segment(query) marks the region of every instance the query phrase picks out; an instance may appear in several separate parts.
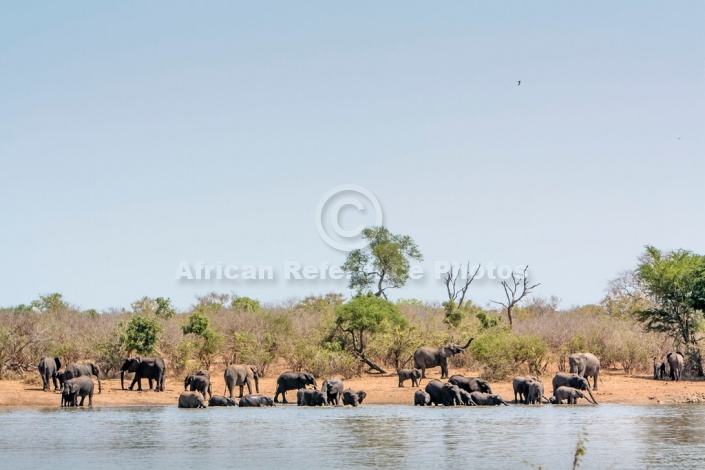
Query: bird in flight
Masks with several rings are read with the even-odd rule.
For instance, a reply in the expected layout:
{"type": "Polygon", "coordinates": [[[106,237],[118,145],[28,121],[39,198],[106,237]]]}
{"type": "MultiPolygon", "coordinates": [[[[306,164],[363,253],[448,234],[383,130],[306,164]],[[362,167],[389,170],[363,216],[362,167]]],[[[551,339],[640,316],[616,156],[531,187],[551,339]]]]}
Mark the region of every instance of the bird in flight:
{"type": "Polygon", "coordinates": [[[521,80],[518,80],[517,84],[518,82],[518,86],[520,86],[521,82],[521,80]]]}

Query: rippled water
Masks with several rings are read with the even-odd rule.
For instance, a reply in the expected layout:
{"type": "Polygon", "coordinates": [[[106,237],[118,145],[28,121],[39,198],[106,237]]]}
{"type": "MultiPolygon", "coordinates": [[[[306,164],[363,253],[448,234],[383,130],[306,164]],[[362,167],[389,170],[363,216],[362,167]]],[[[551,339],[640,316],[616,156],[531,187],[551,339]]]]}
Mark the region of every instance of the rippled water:
{"type": "Polygon", "coordinates": [[[184,410],[174,407],[97,407],[93,409],[17,409],[0,411],[0,468],[75,468],[80,461],[80,468],[150,467],[178,469],[199,468],[330,468],[391,467],[528,468],[541,466],[546,469],[570,468],[579,433],[587,438],[583,468],[705,468],[705,405],[639,406],[622,405],[465,408],[428,408],[388,405],[364,405],[358,408],[301,408],[294,406],[256,409],[216,408],[201,410],[184,410]]]}

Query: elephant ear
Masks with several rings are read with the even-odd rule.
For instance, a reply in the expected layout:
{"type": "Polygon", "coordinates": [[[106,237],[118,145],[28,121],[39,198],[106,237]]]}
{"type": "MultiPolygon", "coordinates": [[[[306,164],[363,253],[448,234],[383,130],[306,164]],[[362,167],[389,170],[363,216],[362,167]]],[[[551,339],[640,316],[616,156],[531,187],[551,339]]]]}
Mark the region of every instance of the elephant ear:
{"type": "Polygon", "coordinates": [[[451,345],[444,345],[439,348],[439,354],[440,356],[445,358],[453,356],[454,353],[451,345]]]}

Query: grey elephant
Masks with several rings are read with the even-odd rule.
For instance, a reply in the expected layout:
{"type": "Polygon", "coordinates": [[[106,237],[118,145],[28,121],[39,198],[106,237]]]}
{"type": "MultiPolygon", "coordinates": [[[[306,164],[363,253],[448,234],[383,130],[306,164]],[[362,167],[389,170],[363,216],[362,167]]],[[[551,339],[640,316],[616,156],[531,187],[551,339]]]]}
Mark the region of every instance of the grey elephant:
{"type": "Polygon", "coordinates": [[[252,394],[252,382],[254,382],[256,393],[259,393],[259,376],[255,367],[251,365],[236,365],[230,364],[225,370],[224,377],[226,388],[229,392],[229,397],[233,399],[233,391],[235,387],[239,387],[239,394],[238,398],[242,398],[244,391],[244,387],[246,384],[248,390],[248,394],[252,394]]]}
{"type": "Polygon", "coordinates": [[[470,393],[477,391],[485,393],[493,393],[489,384],[486,380],[479,378],[467,377],[460,375],[452,375],[448,381],[448,382],[458,386],[460,388],[470,393]]]}
{"type": "Polygon", "coordinates": [[[418,387],[420,384],[421,374],[422,376],[421,370],[415,368],[413,369],[398,369],[397,372],[399,380],[398,387],[404,387],[403,383],[407,380],[411,380],[413,387],[418,387]]]}
{"type": "Polygon", "coordinates": [[[302,388],[297,391],[297,406],[324,406],[328,405],[327,396],[322,390],[311,390],[302,388]]]}
{"type": "Polygon", "coordinates": [[[670,377],[672,381],[679,381],[681,377],[684,366],[684,355],[679,351],[674,352],[669,352],[666,357],[666,361],[668,362],[670,369],[670,377]]]}
{"type": "Polygon", "coordinates": [[[206,408],[208,406],[204,397],[200,392],[196,391],[185,391],[180,394],[178,401],[178,408],[206,408]]]}
{"type": "Polygon", "coordinates": [[[186,391],[188,387],[190,391],[198,391],[206,398],[213,396],[211,387],[211,383],[209,377],[202,375],[186,375],[184,382],[184,390],[186,391]]]}
{"type": "Polygon", "coordinates": [[[281,394],[283,403],[287,404],[286,393],[289,390],[297,390],[308,387],[306,385],[312,385],[315,391],[317,388],[317,382],[312,374],[306,373],[287,372],[280,375],[277,380],[277,385],[274,400],[277,404],[279,395],[281,394]]]}
{"type": "Polygon", "coordinates": [[[85,376],[89,376],[95,375],[98,382],[99,394],[102,393],[102,389],[101,382],[99,377],[100,373],[99,367],[93,363],[89,362],[84,363],[72,363],[67,365],[64,371],[63,380],[69,380],[76,377],[85,376]]]}
{"type": "Polygon", "coordinates": [[[471,393],[461,389],[460,392],[462,403],[467,406],[476,406],[476,405],[472,399],[472,395],[471,393]]]}
{"type": "Polygon", "coordinates": [[[587,391],[594,403],[598,404],[591,392],[588,380],[580,375],[562,372],[558,372],[553,379],[552,384],[554,392],[561,386],[568,386],[579,390],[583,390],[587,391]]]}
{"type": "Polygon", "coordinates": [[[653,359],[654,380],[663,380],[666,375],[666,360],[660,361],[655,356],[653,359]]]}
{"type": "Polygon", "coordinates": [[[88,407],[92,407],[92,398],[94,390],[94,384],[90,376],[79,376],[66,380],[62,386],[62,391],[61,406],[77,406],[77,397],[81,397],[81,400],[78,406],[83,406],[86,395],[89,399],[88,407]]]}
{"type": "Polygon", "coordinates": [[[239,407],[268,407],[275,406],[274,400],[271,397],[257,394],[257,395],[248,394],[243,396],[239,403],[239,407]]]}
{"type": "Polygon", "coordinates": [[[497,406],[502,405],[509,406],[499,395],[494,394],[490,394],[479,392],[472,392],[471,395],[472,401],[478,406],[497,406]]]}
{"type": "Polygon", "coordinates": [[[589,402],[595,404],[593,401],[579,390],[572,387],[566,386],[561,386],[554,390],[554,404],[563,404],[563,400],[567,400],[567,404],[576,404],[578,398],[584,398],[589,402]]]}
{"type": "Polygon", "coordinates": [[[448,378],[448,373],[447,358],[453,356],[462,352],[468,348],[474,338],[471,338],[465,346],[461,346],[457,344],[448,344],[438,347],[432,347],[426,346],[418,348],[414,353],[414,368],[421,369],[421,378],[426,378],[425,373],[427,368],[441,367],[441,378],[448,378]]]}
{"type": "Polygon", "coordinates": [[[539,380],[531,380],[528,387],[528,395],[526,399],[526,403],[531,405],[536,404],[541,404],[546,399],[544,395],[544,388],[543,383],[539,380]]]}
{"type": "Polygon", "coordinates": [[[450,383],[444,383],[435,379],[429,382],[425,388],[425,390],[430,396],[431,403],[437,406],[443,405],[444,406],[449,406],[462,405],[463,403],[460,393],[460,388],[450,383]]]}
{"type": "Polygon", "coordinates": [[[321,391],[326,395],[328,404],[336,406],[341,402],[343,394],[344,389],[344,385],[342,380],[338,378],[332,378],[324,381],[321,387],[321,391]]]}
{"type": "Polygon", "coordinates": [[[367,396],[366,392],[361,390],[356,392],[348,387],[343,393],[342,401],[343,399],[343,405],[349,405],[353,407],[356,407],[361,404],[366,397],[367,396]]]}
{"type": "Polygon", "coordinates": [[[209,407],[222,406],[226,407],[229,406],[237,406],[237,403],[232,399],[226,396],[212,395],[208,403],[209,407]]]}
{"type": "Polygon", "coordinates": [[[594,390],[598,391],[598,378],[600,370],[600,363],[597,357],[590,353],[576,353],[569,356],[570,373],[575,373],[586,378],[593,377],[593,386],[594,390]]]}
{"type": "Polygon", "coordinates": [[[530,386],[534,383],[538,383],[537,387],[540,387],[540,394],[538,398],[539,402],[543,394],[543,385],[540,379],[537,377],[529,376],[531,377],[515,377],[513,380],[514,402],[517,403],[529,404],[530,400],[530,386]]]}
{"type": "Polygon", "coordinates": [[[426,391],[422,390],[417,390],[414,395],[414,406],[431,406],[431,397],[426,391]]]}
{"type": "Polygon", "coordinates": [[[142,391],[141,382],[142,377],[149,380],[149,388],[152,389],[154,380],[157,384],[154,388],[155,392],[164,391],[164,386],[166,367],[163,359],[159,357],[150,357],[142,358],[138,357],[126,359],[121,368],[121,373],[120,377],[121,383],[121,387],[124,391],[124,376],[125,372],[134,373],[134,377],[129,387],[129,391],[133,389],[135,382],[138,386],[138,391],[142,391]]]}
{"type": "Polygon", "coordinates": [[[43,382],[43,390],[48,391],[50,390],[50,381],[53,381],[54,389],[56,391],[60,389],[57,373],[61,367],[61,362],[59,358],[42,357],[39,362],[37,367],[43,382]]]}

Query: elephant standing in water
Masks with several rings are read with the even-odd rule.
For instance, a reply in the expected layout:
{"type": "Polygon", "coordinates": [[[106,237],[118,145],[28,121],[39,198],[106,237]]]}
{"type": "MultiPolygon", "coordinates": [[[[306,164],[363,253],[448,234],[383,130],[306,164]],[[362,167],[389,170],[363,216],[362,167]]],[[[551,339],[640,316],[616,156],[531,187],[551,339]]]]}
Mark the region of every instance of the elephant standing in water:
{"type": "Polygon", "coordinates": [[[95,375],[98,382],[99,394],[102,393],[102,389],[101,382],[99,377],[100,373],[99,367],[93,363],[87,362],[89,363],[73,363],[66,366],[63,377],[63,380],[69,380],[76,377],[87,376],[92,377],[90,376],[95,375]]]}
{"type": "Polygon", "coordinates": [[[185,391],[180,394],[178,401],[178,408],[207,408],[207,404],[204,397],[200,392],[196,391],[185,391]]]}
{"type": "Polygon", "coordinates": [[[209,399],[208,405],[212,407],[217,406],[237,406],[237,403],[232,399],[228,397],[222,396],[214,395],[209,399]]]}
{"type": "Polygon", "coordinates": [[[349,405],[355,407],[361,404],[367,395],[366,392],[361,390],[356,392],[348,387],[343,393],[343,405],[349,405]]]}
{"type": "Polygon", "coordinates": [[[297,406],[324,406],[328,405],[327,397],[325,393],[321,390],[311,390],[302,388],[297,391],[297,406]]]}
{"type": "Polygon", "coordinates": [[[458,386],[461,389],[471,393],[476,391],[491,394],[492,392],[491,388],[489,384],[486,380],[478,378],[467,377],[460,375],[452,375],[448,381],[448,382],[458,386]]]}
{"type": "Polygon", "coordinates": [[[254,381],[256,393],[259,393],[259,377],[256,368],[251,365],[233,365],[231,364],[225,369],[224,376],[226,388],[229,392],[229,397],[233,399],[233,389],[237,386],[239,386],[239,398],[243,397],[244,386],[247,385],[248,390],[248,394],[252,394],[252,381],[254,381]]]}
{"type": "Polygon", "coordinates": [[[342,380],[338,378],[334,378],[326,380],[322,383],[321,391],[325,394],[327,399],[327,403],[334,406],[340,404],[343,394],[344,389],[344,385],[342,380]]]}
{"type": "Polygon", "coordinates": [[[574,373],[586,378],[593,377],[593,389],[597,391],[598,389],[598,378],[600,370],[600,363],[597,357],[590,353],[577,353],[569,355],[569,359],[570,373],[574,373]]]}
{"type": "Polygon", "coordinates": [[[152,390],[153,381],[156,381],[155,392],[164,391],[164,380],[166,368],[163,358],[157,357],[143,358],[139,357],[126,359],[121,368],[121,387],[124,391],[124,372],[134,373],[134,377],[129,387],[129,391],[133,389],[136,382],[138,386],[138,391],[142,391],[141,383],[141,379],[145,378],[149,380],[149,386],[152,390]]]}
{"type": "Polygon", "coordinates": [[[414,395],[414,406],[431,406],[431,397],[426,391],[422,390],[417,390],[414,395]]]}
{"type": "Polygon", "coordinates": [[[61,362],[59,358],[42,357],[37,367],[43,382],[43,390],[49,391],[50,387],[50,380],[53,381],[54,389],[56,391],[60,389],[57,372],[61,367],[61,362]]]}
{"type": "Polygon", "coordinates": [[[674,352],[669,352],[666,357],[666,361],[668,362],[670,369],[670,376],[671,380],[679,381],[684,367],[684,355],[679,351],[674,352]]]}
{"type": "Polygon", "coordinates": [[[278,402],[278,397],[281,393],[282,397],[283,403],[287,404],[286,393],[289,390],[294,390],[305,389],[308,385],[312,385],[315,391],[317,388],[317,383],[314,376],[308,373],[303,373],[287,372],[280,375],[277,380],[277,385],[274,399],[274,403],[278,402]]]}
{"type": "Polygon", "coordinates": [[[471,397],[472,401],[478,406],[497,406],[502,405],[509,406],[499,395],[494,394],[490,394],[479,392],[472,392],[471,397]]]}
{"type": "Polygon", "coordinates": [[[444,406],[448,406],[463,405],[463,400],[460,393],[460,388],[450,383],[444,383],[435,379],[429,382],[425,388],[425,390],[430,396],[430,402],[437,406],[443,405],[444,406]]]}
{"type": "Polygon", "coordinates": [[[441,367],[441,378],[448,378],[448,373],[447,358],[453,356],[462,352],[468,348],[474,338],[471,338],[465,346],[461,346],[457,344],[449,344],[438,347],[430,347],[426,346],[418,348],[414,353],[414,368],[421,370],[421,378],[426,378],[425,371],[428,368],[441,367]]]}
{"type": "Polygon", "coordinates": [[[263,395],[252,395],[248,394],[248,395],[243,396],[239,403],[239,407],[260,407],[275,406],[274,400],[271,397],[263,395]]]}

